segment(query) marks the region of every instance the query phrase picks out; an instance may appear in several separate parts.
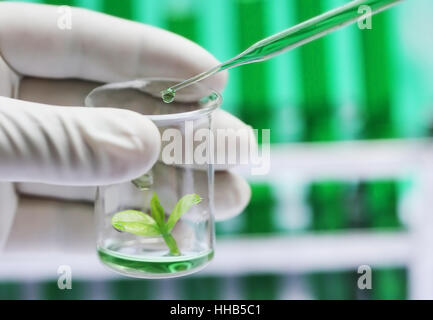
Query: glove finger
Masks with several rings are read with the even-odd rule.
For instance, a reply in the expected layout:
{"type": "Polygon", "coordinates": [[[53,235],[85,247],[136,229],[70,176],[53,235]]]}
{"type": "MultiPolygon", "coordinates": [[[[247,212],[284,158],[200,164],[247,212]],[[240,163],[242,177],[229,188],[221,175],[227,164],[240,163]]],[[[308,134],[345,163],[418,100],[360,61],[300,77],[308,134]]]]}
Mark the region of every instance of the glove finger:
{"type": "Polygon", "coordinates": [[[19,76],[8,66],[0,55],[0,96],[12,97],[16,97],[17,91],[18,93],[19,83],[19,76]]]}
{"type": "Polygon", "coordinates": [[[5,244],[9,234],[10,228],[11,228],[17,206],[17,197],[15,193],[15,190],[12,183],[2,182],[4,183],[0,183],[0,199],[3,199],[0,202],[0,252],[5,244]]]}
{"type": "MultiPolygon", "coordinates": [[[[7,3],[0,3],[0,52],[8,63],[18,72],[23,75],[47,78],[76,78],[104,82],[116,82],[145,77],[164,77],[187,78],[217,65],[218,61],[205,50],[196,44],[182,37],[161,29],[113,17],[84,9],[72,8],[70,14],[72,24],[70,29],[59,28],[58,23],[62,17],[59,7],[26,3],[7,3]]],[[[218,91],[222,90],[226,82],[227,72],[222,72],[204,81],[206,85],[218,91]]]]}
{"type": "Polygon", "coordinates": [[[77,107],[69,108],[50,106],[0,97],[0,152],[2,159],[0,170],[0,181],[15,181],[38,182],[68,185],[97,185],[114,183],[134,179],[150,169],[157,160],[160,150],[160,137],[159,132],[153,123],[145,117],[131,111],[118,109],[96,109],[77,107]]]}
{"type": "Polygon", "coordinates": [[[7,243],[4,249],[5,253],[12,252],[19,252],[38,253],[45,254],[55,252],[84,254],[89,253],[93,253],[95,249],[95,231],[93,213],[93,206],[88,203],[75,203],[60,201],[49,199],[41,199],[24,197],[20,197],[19,204],[7,243]]]}
{"type": "MultiPolygon", "coordinates": [[[[226,171],[222,171],[215,174],[215,197],[214,201],[215,205],[215,216],[216,220],[222,220],[229,219],[241,213],[249,202],[251,194],[250,188],[248,184],[243,178],[236,174],[226,171]]],[[[96,191],[96,187],[75,187],[28,183],[19,183],[16,188],[20,194],[35,197],[51,198],[71,201],[94,202],[96,191]]],[[[177,184],[176,182],[182,171],[178,168],[157,164],[154,173],[154,181],[159,181],[154,190],[163,198],[167,206],[172,208],[182,195],[178,195],[175,187],[177,184]]],[[[128,182],[121,185],[122,190],[127,190],[122,195],[121,201],[132,208],[139,208],[148,206],[142,192],[137,189],[132,183],[128,182]]],[[[196,171],[194,174],[195,189],[197,193],[206,193],[208,177],[205,172],[196,171]]]]}
{"type": "Polygon", "coordinates": [[[85,98],[92,90],[101,85],[100,83],[82,80],[68,79],[55,80],[51,79],[24,77],[21,81],[18,95],[18,99],[33,102],[50,105],[63,106],[84,106],[85,98]]]}

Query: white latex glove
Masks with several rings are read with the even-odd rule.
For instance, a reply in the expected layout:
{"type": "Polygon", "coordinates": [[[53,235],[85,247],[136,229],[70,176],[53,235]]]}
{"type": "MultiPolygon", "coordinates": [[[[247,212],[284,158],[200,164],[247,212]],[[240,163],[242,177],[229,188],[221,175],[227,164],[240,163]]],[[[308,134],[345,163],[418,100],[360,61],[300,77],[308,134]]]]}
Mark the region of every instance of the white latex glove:
{"type": "MultiPolygon", "coordinates": [[[[117,109],[92,109],[82,107],[85,96],[100,83],[124,81],[144,77],[165,77],[186,78],[217,64],[216,60],[201,47],[175,34],[153,27],[81,9],[72,9],[72,30],[61,30],[57,24],[60,14],[57,7],[33,4],[0,2],[0,247],[7,241],[7,250],[40,250],[45,252],[52,248],[61,250],[94,246],[92,215],[95,186],[131,180],[146,172],[157,160],[160,147],[159,131],[151,121],[132,111],[117,109]]],[[[240,213],[249,201],[250,189],[242,178],[227,171],[218,171],[216,175],[216,218],[220,220],[232,217],[240,213]]],[[[217,111],[215,115],[215,128],[244,128],[245,124],[224,111],[217,111]]],[[[222,73],[208,80],[207,85],[221,91],[226,83],[226,74],[222,73]]]]}

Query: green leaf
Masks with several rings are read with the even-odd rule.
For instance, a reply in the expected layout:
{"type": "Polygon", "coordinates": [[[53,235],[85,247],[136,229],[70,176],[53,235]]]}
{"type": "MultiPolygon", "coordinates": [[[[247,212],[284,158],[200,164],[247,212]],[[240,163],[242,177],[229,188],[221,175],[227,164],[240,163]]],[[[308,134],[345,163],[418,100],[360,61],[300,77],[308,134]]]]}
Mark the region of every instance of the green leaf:
{"type": "Polygon", "coordinates": [[[191,194],[185,196],[180,199],[176,205],[171,213],[167,222],[166,227],[168,232],[172,232],[171,231],[179,219],[193,206],[201,202],[202,200],[199,195],[195,194],[191,194]]]}
{"type": "Polygon", "coordinates": [[[164,211],[159,201],[158,197],[156,193],[154,193],[150,203],[151,210],[151,214],[153,218],[156,222],[160,229],[163,234],[164,232],[165,227],[164,216],[165,216],[164,211]]]}
{"type": "Polygon", "coordinates": [[[128,210],[122,212],[116,213],[112,218],[111,222],[114,228],[123,231],[137,235],[144,236],[157,236],[162,234],[157,224],[153,218],[146,214],[142,212],[134,210],[128,210]]]}

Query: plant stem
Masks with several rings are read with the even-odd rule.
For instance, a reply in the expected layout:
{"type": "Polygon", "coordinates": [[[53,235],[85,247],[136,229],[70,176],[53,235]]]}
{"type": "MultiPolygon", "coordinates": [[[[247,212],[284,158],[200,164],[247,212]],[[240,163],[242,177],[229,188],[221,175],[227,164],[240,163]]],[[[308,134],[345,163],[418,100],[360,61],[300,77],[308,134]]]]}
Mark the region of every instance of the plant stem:
{"type": "Polygon", "coordinates": [[[164,240],[166,243],[170,251],[170,254],[174,256],[178,256],[181,255],[181,254],[178,248],[176,241],[173,236],[169,233],[167,233],[162,235],[164,240]]]}

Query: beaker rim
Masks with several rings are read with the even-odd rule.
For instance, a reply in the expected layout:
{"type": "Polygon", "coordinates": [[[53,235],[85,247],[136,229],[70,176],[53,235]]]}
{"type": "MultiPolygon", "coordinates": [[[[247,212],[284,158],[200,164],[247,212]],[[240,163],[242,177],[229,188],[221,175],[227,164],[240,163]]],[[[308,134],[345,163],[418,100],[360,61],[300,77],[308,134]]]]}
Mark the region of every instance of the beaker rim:
{"type": "MultiPolygon", "coordinates": [[[[140,114],[157,123],[160,122],[173,122],[182,121],[199,118],[207,115],[211,113],[221,106],[223,99],[219,92],[200,83],[196,83],[195,85],[205,88],[210,91],[210,94],[217,96],[209,102],[205,107],[190,111],[157,115],[140,113],[140,114]]],[[[139,88],[143,82],[159,81],[176,82],[182,82],[183,79],[176,78],[154,77],[150,77],[146,78],[140,78],[133,80],[109,83],[96,87],[89,93],[85,99],[85,106],[90,107],[96,107],[91,99],[92,94],[101,90],[125,88],[139,88]]]]}

